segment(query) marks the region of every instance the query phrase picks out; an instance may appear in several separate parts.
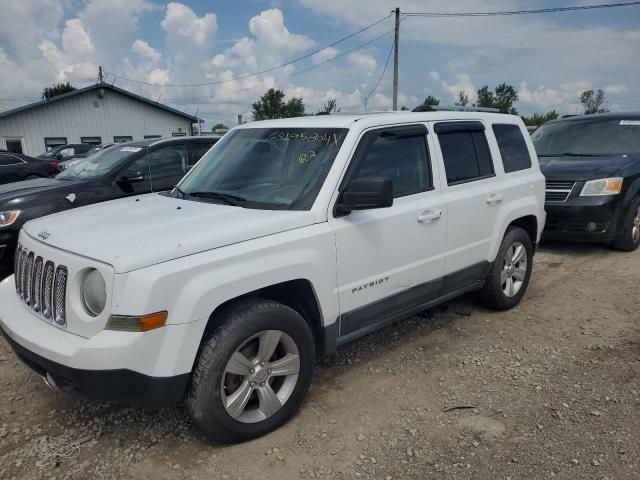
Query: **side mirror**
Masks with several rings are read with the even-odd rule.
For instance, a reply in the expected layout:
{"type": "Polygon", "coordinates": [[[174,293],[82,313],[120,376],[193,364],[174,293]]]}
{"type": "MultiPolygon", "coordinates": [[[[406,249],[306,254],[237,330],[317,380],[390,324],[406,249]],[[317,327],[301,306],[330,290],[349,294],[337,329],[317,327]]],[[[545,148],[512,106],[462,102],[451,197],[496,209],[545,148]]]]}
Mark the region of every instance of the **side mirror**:
{"type": "Polygon", "coordinates": [[[138,170],[127,170],[118,180],[118,182],[125,183],[133,183],[145,181],[145,177],[142,171],[138,170]]]}
{"type": "Polygon", "coordinates": [[[391,178],[385,177],[362,177],[353,181],[347,190],[343,191],[336,206],[337,210],[347,214],[353,210],[361,210],[392,207],[393,203],[393,186],[391,178]]]}

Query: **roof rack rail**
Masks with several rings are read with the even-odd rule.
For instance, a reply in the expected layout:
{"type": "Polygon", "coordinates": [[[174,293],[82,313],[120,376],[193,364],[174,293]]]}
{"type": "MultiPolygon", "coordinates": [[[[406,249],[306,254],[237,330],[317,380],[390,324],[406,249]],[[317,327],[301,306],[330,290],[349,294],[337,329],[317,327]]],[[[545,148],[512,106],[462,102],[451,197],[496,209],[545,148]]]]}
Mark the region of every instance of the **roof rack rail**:
{"type": "Polygon", "coordinates": [[[471,107],[454,105],[454,106],[427,105],[420,105],[411,110],[414,112],[444,111],[459,111],[476,112],[499,113],[506,113],[497,108],[479,107],[471,107]]]}

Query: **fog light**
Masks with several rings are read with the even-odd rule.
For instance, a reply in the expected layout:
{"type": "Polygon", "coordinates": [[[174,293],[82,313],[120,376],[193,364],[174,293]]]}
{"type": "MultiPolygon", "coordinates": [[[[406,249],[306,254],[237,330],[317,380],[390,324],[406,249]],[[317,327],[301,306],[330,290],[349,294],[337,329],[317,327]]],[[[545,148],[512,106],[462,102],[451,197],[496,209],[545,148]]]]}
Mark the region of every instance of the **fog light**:
{"type": "Polygon", "coordinates": [[[589,222],[587,225],[587,231],[592,232],[596,231],[597,227],[596,223],[592,222],[589,222]]]}

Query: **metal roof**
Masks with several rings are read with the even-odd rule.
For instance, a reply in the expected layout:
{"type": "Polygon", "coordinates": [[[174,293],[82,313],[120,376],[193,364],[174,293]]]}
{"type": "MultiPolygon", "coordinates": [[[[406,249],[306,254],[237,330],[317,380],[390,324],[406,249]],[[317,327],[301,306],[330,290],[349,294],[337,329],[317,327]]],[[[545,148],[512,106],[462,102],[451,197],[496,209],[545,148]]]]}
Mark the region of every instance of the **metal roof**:
{"type": "Polygon", "coordinates": [[[102,82],[53,97],[48,100],[43,100],[6,111],[0,112],[0,118],[8,117],[14,114],[40,107],[58,101],[86,93],[95,90],[103,89],[112,91],[123,95],[151,106],[161,109],[190,120],[193,122],[198,122],[198,117],[194,116],[144,97],[107,83],[102,82]]]}

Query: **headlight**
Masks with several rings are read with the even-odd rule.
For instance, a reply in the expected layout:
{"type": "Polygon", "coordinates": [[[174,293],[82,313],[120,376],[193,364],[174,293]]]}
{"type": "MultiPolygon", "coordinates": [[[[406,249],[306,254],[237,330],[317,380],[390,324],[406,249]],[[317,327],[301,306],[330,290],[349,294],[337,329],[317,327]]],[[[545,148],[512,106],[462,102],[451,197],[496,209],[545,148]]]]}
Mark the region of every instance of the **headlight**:
{"type": "Polygon", "coordinates": [[[0,228],[3,227],[12,225],[17,219],[21,212],[20,210],[13,210],[9,211],[0,212],[0,228]]]}
{"type": "Polygon", "coordinates": [[[620,193],[623,185],[623,178],[617,177],[612,178],[607,178],[587,181],[582,189],[580,196],[597,196],[616,195],[620,193]]]}
{"type": "Polygon", "coordinates": [[[81,296],[83,305],[87,313],[94,317],[98,316],[105,309],[107,295],[105,282],[103,277],[97,269],[90,269],[85,275],[81,287],[81,296]]]}

